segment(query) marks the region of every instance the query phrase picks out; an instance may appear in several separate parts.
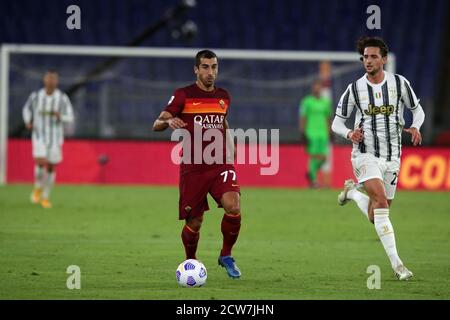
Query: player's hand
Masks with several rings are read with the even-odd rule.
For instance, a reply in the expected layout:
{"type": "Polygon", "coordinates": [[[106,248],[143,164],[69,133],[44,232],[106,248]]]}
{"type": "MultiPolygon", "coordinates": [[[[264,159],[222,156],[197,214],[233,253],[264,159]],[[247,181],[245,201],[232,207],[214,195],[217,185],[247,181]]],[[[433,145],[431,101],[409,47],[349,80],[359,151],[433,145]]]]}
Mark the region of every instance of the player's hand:
{"type": "Polygon", "coordinates": [[[169,127],[175,130],[175,129],[179,129],[184,127],[187,126],[187,123],[186,123],[182,120],[180,118],[174,117],[176,118],[171,118],[167,120],[167,122],[169,125],[169,127]]]}
{"type": "Polygon", "coordinates": [[[362,142],[364,138],[364,133],[362,128],[358,128],[354,130],[349,132],[348,137],[352,142],[356,144],[362,142]]]}
{"type": "Polygon", "coordinates": [[[333,145],[336,141],[336,137],[333,133],[329,133],[329,140],[333,145]]]}
{"type": "Polygon", "coordinates": [[[55,116],[57,121],[59,122],[61,120],[61,116],[60,112],[55,111],[51,114],[54,116],[55,116]]]}
{"type": "Polygon", "coordinates": [[[422,141],[421,133],[420,132],[417,128],[413,127],[411,127],[407,129],[404,129],[404,131],[410,133],[412,137],[411,136],[411,141],[413,144],[413,146],[421,145],[422,141]]]}
{"type": "Polygon", "coordinates": [[[303,130],[301,130],[300,133],[300,143],[307,143],[307,139],[305,134],[303,130]]]}
{"type": "Polygon", "coordinates": [[[27,125],[25,125],[27,129],[31,131],[33,128],[33,123],[31,122],[27,123],[25,124],[27,125]]]}

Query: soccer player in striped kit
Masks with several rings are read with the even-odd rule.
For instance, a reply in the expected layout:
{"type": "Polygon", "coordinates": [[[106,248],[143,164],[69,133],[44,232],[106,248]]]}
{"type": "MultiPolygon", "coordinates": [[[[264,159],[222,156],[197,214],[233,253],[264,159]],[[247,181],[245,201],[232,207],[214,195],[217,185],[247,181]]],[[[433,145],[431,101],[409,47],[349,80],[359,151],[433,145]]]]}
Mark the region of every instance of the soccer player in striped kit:
{"type": "Polygon", "coordinates": [[[43,80],[44,84],[44,88],[31,93],[23,108],[23,118],[27,129],[32,130],[32,154],[35,162],[34,175],[35,180],[31,198],[32,203],[40,203],[43,208],[51,208],[52,206],[49,200],[51,190],[54,184],[56,175],[55,166],[62,161],[62,147],[64,139],[64,123],[68,123],[73,121],[74,117],[71,103],[67,95],[58,89],[58,76],[57,72],[50,70],[45,73],[43,80]]]}
{"type": "Polygon", "coordinates": [[[338,196],[338,203],[343,206],[350,200],[354,201],[366,217],[372,222],[388,256],[395,274],[399,280],[409,280],[414,274],[405,267],[397,252],[394,230],[389,218],[390,207],[395,194],[400,166],[401,150],[401,136],[402,130],[411,134],[411,140],[414,146],[420,145],[422,140],[420,128],[424,121],[425,114],[409,82],[402,76],[384,71],[383,68],[387,61],[388,48],[382,39],[375,37],[363,37],[357,41],[357,48],[365,68],[366,74],[362,77],[348,86],[342,96],[336,109],[336,115],[332,125],[332,131],[353,142],[353,148],[351,158],[354,173],[359,183],[355,184],[353,180],[345,180],[344,189],[338,196]],[[409,129],[403,129],[405,123],[403,117],[404,108],[409,109],[413,115],[413,120],[409,129]],[[354,129],[346,128],[345,122],[350,116],[354,109],[356,109],[354,129]],[[361,186],[367,191],[368,196],[356,189],[361,186]]]}

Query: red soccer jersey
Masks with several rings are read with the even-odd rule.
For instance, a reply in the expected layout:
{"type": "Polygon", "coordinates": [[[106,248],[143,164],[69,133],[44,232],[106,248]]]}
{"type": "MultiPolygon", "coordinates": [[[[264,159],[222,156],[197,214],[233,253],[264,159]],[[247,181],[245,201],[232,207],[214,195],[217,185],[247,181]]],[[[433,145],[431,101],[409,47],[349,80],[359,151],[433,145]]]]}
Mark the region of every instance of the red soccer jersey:
{"type": "MultiPolygon", "coordinates": [[[[182,119],[188,125],[184,128],[189,131],[191,138],[191,156],[190,163],[181,163],[180,169],[181,173],[196,170],[216,168],[226,164],[226,143],[225,126],[224,124],[230,103],[230,97],[227,91],[221,88],[216,88],[210,92],[202,90],[195,83],[183,88],[177,89],[165,109],[168,112],[174,117],[182,119]],[[194,157],[194,126],[202,126],[202,137],[208,129],[216,129],[220,131],[223,145],[223,156],[220,163],[207,164],[201,156],[201,164],[194,164],[194,157]]],[[[206,141],[202,142],[202,156],[204,150],[209,144],[214,142],[214,138],[213,141],[206,141]]]]}

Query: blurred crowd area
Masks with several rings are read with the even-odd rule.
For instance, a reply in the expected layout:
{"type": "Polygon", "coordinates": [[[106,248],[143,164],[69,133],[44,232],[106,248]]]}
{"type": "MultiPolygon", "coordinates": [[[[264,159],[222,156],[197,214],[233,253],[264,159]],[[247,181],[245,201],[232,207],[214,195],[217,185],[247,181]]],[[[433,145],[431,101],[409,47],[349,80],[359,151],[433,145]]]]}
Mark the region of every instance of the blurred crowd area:
{"type": "MultiPolygon", "coordinates": [[[[189,1],[121,1],[117,0],[75,1],[81,12],[81,30],[68,30],[66,8],[74,1],[35,1],[19,0],[0,3],[0,43],[48,44],[61,45],[205,48],[273,50],[354,51],[355,41],[362,35],[375,35],[383,37],[396,57],[396,72],[409,79],[427,115],[423,130],[426,144],[449,145],[450,97],[445,88],[450,72],[445,72],[449,67],[449,3],[444,0],[406,0],[392,1],[326,0],[308,1],[304,0],[266,1],[249,0],[189,1]],[[381,8],[381,30],[368,30],[366,8],[374,3],[381,8]]],[[[48,69],[56,69],[60,75],[60,88],[70,94],[76,116],[76,123],[67,132],[69,137],[119,139],[166,139],[169,132],[156,136],[150,130],[151,124],[177,88],[191,83],[194,79],[193,69],[194,59],[142,58],[124,58],[116,60],[80,86],[74,85],[112,57],[97,57],[53,55],[12,55],[10,60],[9,119],[9,135],[13,137],[26,136],[21,117],[21,109],[31,91],[40,89],[43,72],[48,69]]],[[[309,92],[312,82],[317,78],[320,61],[271,61],[224,59],[220,61],[218,85],[228,89],[233,99],[228,121],[235,128],[279,128],[281,142],[298,142],[298,102],[309,92]]],[[[334,106],[347,85],[361,76],[363,72],[360,62],[333,62],[331,56],[331,90],[334,106]]],[[[407,126],[411,119],[410,114],[405,114],[407,126]]]]}

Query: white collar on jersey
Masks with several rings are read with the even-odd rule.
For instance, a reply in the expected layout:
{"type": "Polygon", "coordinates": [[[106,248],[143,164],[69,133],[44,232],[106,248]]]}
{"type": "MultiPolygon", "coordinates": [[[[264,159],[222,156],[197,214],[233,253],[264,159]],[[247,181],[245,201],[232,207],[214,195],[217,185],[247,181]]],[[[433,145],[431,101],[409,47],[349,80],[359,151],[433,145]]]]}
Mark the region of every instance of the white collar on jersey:
{"type": "Polygon", "coordinates": [[[383,70],[383,77],[384,77],[382,81],[381,82],[377,84],[370,82],[367,76],[369,75],[366,72],[365,74],[363,78],[364,78],[367,83],[368,84],[372,86],[381,86],[387,81],[388,75],[387,77],[387,72],[383,70]]]}

